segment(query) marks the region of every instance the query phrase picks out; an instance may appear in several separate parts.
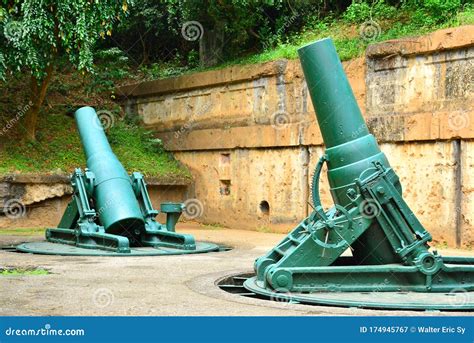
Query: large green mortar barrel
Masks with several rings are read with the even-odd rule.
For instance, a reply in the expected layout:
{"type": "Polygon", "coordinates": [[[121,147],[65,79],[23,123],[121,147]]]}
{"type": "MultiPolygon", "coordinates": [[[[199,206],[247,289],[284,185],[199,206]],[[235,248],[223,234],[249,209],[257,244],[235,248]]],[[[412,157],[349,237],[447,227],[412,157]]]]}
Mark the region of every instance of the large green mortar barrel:
{"type": "MultiPolygon", "coordinates": [[[[298,51],[309,94],[316,112],[317,119],[326,149],[329,185],[334,203],[347,207],[352,207],[351,201],[346,193],[349,188],[355,188],[355,179],[360,177],[362,172],[373,166],[372,162],[377,161],[381,162],[386,168],[391,168],[385,156],[380,150],[374,136],[369,132],[344,71],[331,38],[326,38],[302,47],[298,51]]],[[[361,264],[374,264],[399,262],[399,258],[395,255],[379,225],[375,222],[357,241],[354,245],[354,255],[361,264]]],[[[401,185],[397,182],[396,187],[401,193],[401,185]]]]}
{"type": "Polygon", "coordinates": [[[100,221],[108,233],[116,234],[126,236],[136,235],[144,229],[144,222],[143,215],[133,190],[130,178],[126,171],[113,152],[109,144],[101,124],[95,110],[91,107],[82,107],[75,112],[75,118],[87,161],[87,168],[94,173],[95,177],[93,196],[96,212],[98,213],[100,221]]]}

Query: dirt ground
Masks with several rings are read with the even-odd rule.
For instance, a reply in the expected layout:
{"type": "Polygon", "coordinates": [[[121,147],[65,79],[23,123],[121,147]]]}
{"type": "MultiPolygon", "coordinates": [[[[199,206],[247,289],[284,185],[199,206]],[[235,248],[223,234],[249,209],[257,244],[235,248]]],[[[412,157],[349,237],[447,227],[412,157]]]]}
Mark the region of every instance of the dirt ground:
{"type": "MultiPolygon", "coordinates": [[[[230,229],[204,227],[194,223],[185,223],[178,226],[178,231],[191,233],[199,240],[223,244],[234,248],[229,251],[194,255],[149,257],[79,257],[36,255],[0,250],[0,266],[17,268],[36,267],[47,269],[51,274],[46,275],[0,276],[0,315],[19,315],[102,316],[106,315],[121,316],[135,315],[184,316],[227,316],[242,315],[265,316],[324,315],[439,315],[441,312],[383,311],[290,304],[242,297],[224,292],[215,285],[217,279],[233,273],[251,271],[254,260],[272,248],[285,235],[230,229]]],[[[28,236],[0,235],[1,246],[34,240],[42,240],[42,235],[28,236]]],[[[440,252],[445,255],[474,255],[472,251],[446,250],[440,252]]],[[[446,315],[461,314],[447,312],[446,315]]]]}

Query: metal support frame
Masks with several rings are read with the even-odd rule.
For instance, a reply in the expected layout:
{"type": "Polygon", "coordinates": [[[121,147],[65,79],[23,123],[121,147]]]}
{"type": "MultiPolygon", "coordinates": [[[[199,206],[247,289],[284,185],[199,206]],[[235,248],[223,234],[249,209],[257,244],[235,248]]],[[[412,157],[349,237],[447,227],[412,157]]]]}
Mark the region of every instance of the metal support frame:
{"type": "Polygon", "coordinates": [[[82,248],[107,250],[119,253],[130,253],[130,247],[151,247],[158,248],[162,247],[186,250],[196,250],[196,244],[192,235],[175,233],[175,225],[185,205],[178,203],[166,203],[161,205],[161,211],[167,215],[166,225],[161,224],[154,218],[160,213],[152,206],[142,173],[134,172],[131,176],[131,183],[145,221],[144,230],[137,232],[127,232],[127,236],[106,233],[104,227],[100,225],[98,219],[100,212],[107,209],[101,208],[96,211],[93,207],[93,192],[95,184],[95,175],[87,169],[84,174],[81,169],[76,168],[71,178],[71,184],[73,188],[73,195],[57,228],[50,228],[46,230],[46,239],[51,242],[73,245],[82,248]]]}
{"type": "Polygon", "coordinates": [[[304,46],[298,50],[303,71],[326,150],[316,166],[312,187],[313,212],[305,219],[274,248],[255,262],[256,277],[243,283],[248,289],[263,295],[275,291],[297,294],[319,292],[356,292],[377,291],[450,292],[455,290],[474,291],[474,257],[442,257],[429,247],[431,236],[420,223],[403,198],[400,181],[365,123],[332,41],[326,38],[304,46]],[[327,174],[334,206],[326,212],[322,206],[319,195],[319,181],[323,164],[327,163],[327,174]],[[353,256],[341,256],[349,248],[353,256]]]}
{"type": "Polygon", "coordinates": [[[282,241],[268,253],[256,261],[257,281],[261,281],[262,287],[288,292],[340,291],[389,291],[448,292],[460,286],[467,291],[474,291],[474,258],[441,257],[437,252],[428,250],[427,242],[431,241],[431,237],[414,215],[395,186],[399,179],[391,168],[385,168],[380,162],[374,162],[373,167],[363,172],[360,178],[353,181],[356,187],[347,189],[347,196],[352,202],[345,207],[337,204],[328,211],[323,210],[319,199],[318,186],[322,165],[328,158],[324,155],[316,167],[313,183],[314,212],[304,220],[282,241]],[[360,264],[354,257],[340,256],[345,250],[352,249],[353,244],[374,222],[378,223],[394,252],[402,263],[371,265],[360,264]],[[369,206],[374,210],[370,213],[364,213],[369,206]]]}

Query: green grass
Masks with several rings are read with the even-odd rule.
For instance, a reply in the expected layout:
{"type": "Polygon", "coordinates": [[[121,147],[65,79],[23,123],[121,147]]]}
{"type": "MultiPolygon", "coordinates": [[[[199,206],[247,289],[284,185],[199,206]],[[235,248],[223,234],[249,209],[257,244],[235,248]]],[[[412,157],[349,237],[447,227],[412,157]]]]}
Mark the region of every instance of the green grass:
{"type": "Polygon", "coordinates": [[[0,276],[27,276],[42,275],[46,275],[51,274],[47,270],[40,268],[0,268],[0,276]]]}
{"type": "Polygon", "coordinates": [[[259,226],[261,227],[257,227],[256,231],[258,232],[265,233],[273,233],[272,229],[266,226],[259,226]]]}
{"type": "Polygon", "coordinates": [[[202,224],[202,226],[204,229],[215,230],[220,230],[225,228],[226,227],[219,223],[212,223],[210,224],[202,224]]]}
{"type": "Polygon", "coordinates": [[[138,126],[127,125],[122,122],[120,122],[112,127],[109,134],[109,140],[115,153],[126,169],[130,171],[139,171],[148,176],[178,176],[187,178],[191,177],[189,171],[176,161],[172,155],[162,149],[161,143],[156,141],[149,132],[138,126]]]}
{"type": "MultiPolygon", "coordinates": [[[[440,249],[449,249],[450,247],[450,245],[445,241],[435,241],[430,244],[433,248],[440,249]]],[[[461,249],[466,250],[473,250],[474,247],[470,244],[469,244],[462,247],[461,248],[461,249]]]]}
{"type": "MultiPolygon", "coordinates": [[[[6,141],[0,152],[0,174],[16,172],[23,173],[70,173],[77,167],[85,167],[85,160],[80,140],[73,118],[62,114],[49,114],[41,116],[37,137],[37,142],[21,144],[14,140],[6,141]]],[[[127,124],[117,119],[107,134],[113,150],[128,172],[139,171],[147,176],[170,177],[178,176],[188,178],[190,173],[158,144],[152,138],[149,132],[135,125],[127,124]]]]}

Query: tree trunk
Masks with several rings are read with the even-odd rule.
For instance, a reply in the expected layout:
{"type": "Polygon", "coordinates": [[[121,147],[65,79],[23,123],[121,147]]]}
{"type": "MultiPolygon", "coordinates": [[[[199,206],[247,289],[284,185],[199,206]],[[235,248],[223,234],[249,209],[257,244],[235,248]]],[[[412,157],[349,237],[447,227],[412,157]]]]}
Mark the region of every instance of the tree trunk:
{"type": "Polygon", "coordinates": [[[35,76],[31,76],[30,85],[31,89],[30,100],[30,104],[32,104],[28,110],[25,115],[24,123],[25,133],[24,140],[31,141],[36,141],[36,131],[39,113],[41,107],[44,101],[46,94],[53,72],[53,67],[51,63],[47,68],[45,77],[40,84],[35,76]]]}
{"type": "Polygon", "coordinates": [[[145,38],[144,36],[143,38],[141,32],[139,32],[139,38],[142,48],[142,60],[139,66],[146,65],[149,63],[149,56],[145,38]]]}
{"type": "Polygon", "coordinates": [[[224,27],[220,25],[216,25],[213,30],[204,30],[202,37],[199,42],[199,50],[200,62],[201,66],[208,67],[215,66],[223,60],[224,34],[224,27]]]}

